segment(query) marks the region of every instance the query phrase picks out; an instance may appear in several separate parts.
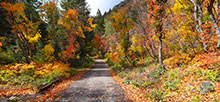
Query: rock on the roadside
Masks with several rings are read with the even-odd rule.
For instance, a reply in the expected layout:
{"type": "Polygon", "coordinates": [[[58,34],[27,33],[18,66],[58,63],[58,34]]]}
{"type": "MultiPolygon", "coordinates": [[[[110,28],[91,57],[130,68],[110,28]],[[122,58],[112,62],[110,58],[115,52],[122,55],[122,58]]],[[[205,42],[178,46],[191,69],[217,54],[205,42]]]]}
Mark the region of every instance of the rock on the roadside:
{"type": "Polygon", "coordinates": [[[189,83],[185,85],[187,86],[188,87],[194,86],[193,85],[189,83]]]}
{"type": "Polygon", "coordinates": [[[203,82],[200,86],[200,93],[202,94],[206,94],[208,92],[214,91],[215,87],[214,86],[211,82],[205,81],[207,82],[203,82]]]}
{"type": "Polygon", "coordinates": [[[196,90],[196,88],[194,88],[190,91],[193,92],[197,91],[196,90]]]}
{"type": "Polygon", "coordinates": [[[13,96],[9,98],[9,101],[17,101],[18,99],[18,97],[13,96]]]}

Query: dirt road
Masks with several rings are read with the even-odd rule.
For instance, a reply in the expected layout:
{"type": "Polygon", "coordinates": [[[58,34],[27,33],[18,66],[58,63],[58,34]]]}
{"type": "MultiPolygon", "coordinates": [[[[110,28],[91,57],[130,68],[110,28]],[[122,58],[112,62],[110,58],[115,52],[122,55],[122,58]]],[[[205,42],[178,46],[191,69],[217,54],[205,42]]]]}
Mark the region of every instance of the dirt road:
{"type": "Polygon", "coordinates": [[[62,97],[57,101],[61,102],[131,102],[125,98],[125,93],[124,91],[117,82],[114,81],[108,69],[108,67],[104,60],[98,59],[96,59],[96,64],[86,73],[83,76],[80,80],[78,80],[71,84],[69,88],[63,92],[61,94],[62,97]]]}

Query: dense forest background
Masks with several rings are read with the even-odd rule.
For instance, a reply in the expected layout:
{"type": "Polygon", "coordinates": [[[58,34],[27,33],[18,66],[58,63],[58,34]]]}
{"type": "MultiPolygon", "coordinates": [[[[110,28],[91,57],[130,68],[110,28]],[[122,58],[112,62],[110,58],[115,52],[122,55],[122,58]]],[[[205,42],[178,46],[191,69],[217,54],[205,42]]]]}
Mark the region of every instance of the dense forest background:
{"type": "Polygon", "coordinates": [[[90,56],[95,56],[101,58],[105,58],[114,74],[123,80],[121,83],[127,86],[127,91],[131,93],[131,99],[138,101],[193,101],[197,102],[202,101],[214,101],[218,102],[220,93],[220,68],[219,70],[220,62],[220,21],[220,0],[126,0],[117,5],[112,9],[102,15],[99,9],[96,16],[90,16],[89,8],[85,0],[64,0],[60,2],[61,7],[58,6],[58,1],[49,1],[44,3],[37,0],[1,0],[0,3],[0,60],[1,67],[0,76],[0,84],[8,84],[39,88],[44,83],[49,83],[58,78],[69,77],[77,74],[79,69],[88,67],[95,62],[90,56]]]}

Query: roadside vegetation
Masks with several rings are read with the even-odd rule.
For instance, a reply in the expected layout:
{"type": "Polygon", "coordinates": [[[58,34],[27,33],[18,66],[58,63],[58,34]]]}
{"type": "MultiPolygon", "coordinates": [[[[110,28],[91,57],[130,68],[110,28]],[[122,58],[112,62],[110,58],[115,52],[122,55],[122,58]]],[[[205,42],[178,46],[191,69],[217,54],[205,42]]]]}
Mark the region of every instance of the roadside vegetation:
{"type": "Polygon", "coordinates": [[[220,63],[219,48],[219,21],[216,19],[219,19],[219,9],[217,6],[220,2],[213,0],[167,0],[127,0],[114,7],[112,11],[105,16],[105,29],[104,42],[106,42],[107,50],[105,56],[113,75],[113,78],[118,81],[128,94],[128,96],[131,100],[139,102],[178,101],[190,101],[194,102],[207,101],[219,102],[220,98],[219,84],[220,80],[220,71],[219,67],[220,63]]]}
{"type": "MultiPolygon", "coordinates": [[[[1,27],[3,24],[3,29],[0,30],[1,34],[0,35],[0,100],[14,96],[18,96],[40,94],[47,94],[51,88],[55,88],[54,85],[65,85],[65,81],[71,82],[77,79],[72,77],[81,76],[78,74],[87,70],[96,61],[91,57],[97,48],[93,45],[98,45],[92,42],[97,34],[94,31],[97,25],[93,23],[93,18],[89,16],[89,11],[84,0],[77,3],[75,0],[69,1],[64,1],[61,3],[62,9],[58,7],[58,2],[52,1],[43,2],[38,0],[4,0],[0,2],[1,27]],[[84,8],[83,11],[78,12],[80,8],[84,8]],[[71,5],[68,4],[71,2],[71,5]]],[[[63,86],[61,89],[67,88],[67,86],[63,86]]],[[[46,96],[44,99],[47,100],[46,96]]]]}

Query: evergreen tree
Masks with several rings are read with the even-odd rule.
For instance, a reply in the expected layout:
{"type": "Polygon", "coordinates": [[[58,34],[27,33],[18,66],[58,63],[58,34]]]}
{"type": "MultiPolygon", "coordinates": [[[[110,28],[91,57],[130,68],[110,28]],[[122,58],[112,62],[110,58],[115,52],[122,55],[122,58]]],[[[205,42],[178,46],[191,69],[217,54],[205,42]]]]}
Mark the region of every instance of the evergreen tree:
{"type": "Polygon", "coordinates": [[[61,7],[66,11],[70,9],[76,9],[79,14],[79,19],[84,22],[87,22],[87,20],[89,16],[90,13],[86,0],[63,0],[61,3],[61,7]]]}
{"type": "Polygon", "coordinates": [[[35,22],[40,20],[39,12],[36,10],[43,4],[38,0],[21,0],[22,4],[23,2],[25,6],[25,11],[24,11],[26,15],[31,21],[35,22]]]}
{"type": "Polygon", "coordinates": [[[6,34],[10,29],[10,27],[6,19],[6,13],[7,13],[4,9],[0,8],[0,27],[1,29],[0,30],[1,34],[0,32],[0,37],[6,35],[6,34]]]}
{"type": "Polygon", "coordinates": [[[95,28],[95,33],[98,34],[104,34],[104,17],[102,15],[100,10],[98,9],[97,13],[95,17],[95,20],[94,20],[97,25],[98,25],[96,29],[95,28]]]}

